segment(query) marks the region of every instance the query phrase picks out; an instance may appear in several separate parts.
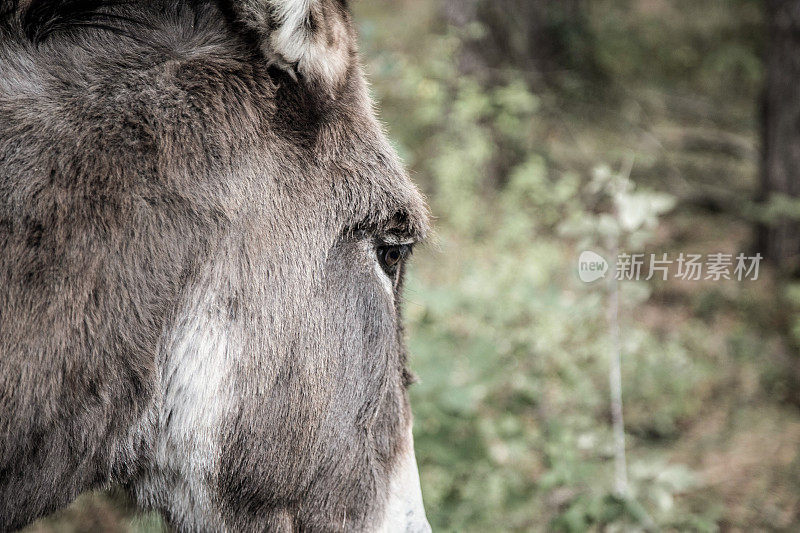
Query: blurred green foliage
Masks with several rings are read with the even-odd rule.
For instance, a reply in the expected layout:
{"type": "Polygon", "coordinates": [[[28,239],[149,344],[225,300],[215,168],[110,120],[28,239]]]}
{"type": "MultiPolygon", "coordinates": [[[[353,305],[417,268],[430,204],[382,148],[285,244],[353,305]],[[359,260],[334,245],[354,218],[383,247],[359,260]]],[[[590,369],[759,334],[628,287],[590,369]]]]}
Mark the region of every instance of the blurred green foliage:
{"type": "Polygon", "coordinates": [[[613,493],[613,445],[609,414],[607,296],[601,284],[587,286],[576,279],[577,256],[585,248],[607,253],[612,242],[632,251],[747,251],[753,215],[707,212],[694,206],[694,197],[719,192],[726,201],[747,207],[756,183],[757,100],[761,81],[761,4],[754,1],[717,2],[606,0],[585,3],[605,86],[595,87],[596,77],[573,71],[562,73],[562,86],[531,89],[526,73],[509,69],[490,87],[459,72],[459,46],[466,32],[481,33],[480,26],[449,27],[436,18],[439,3],[423,0],[358,3],[367,68],[391,135],[429,198],[438,231],[435,240],[417,253],[405,299],[413,366],[421,381],[412,391],[417,452],[428,514],[435,531],[666,530],[715,531],[731,527],[789,530],[798,524],[798,484],[777,472],[799,459],[793,451],[780,460],[741,442],[763,437],[798,446],[798,433],[783,433],[785,422],[796,428],[798,415],[777,393],[786,347],[770,322],[773,310],[767,280],[759,286],[675,286],[668,283],[621,283],[623,387],[632,498],[623,502],[613,493]],[[764,412],[756,428],[750,421],[764,412]]]}

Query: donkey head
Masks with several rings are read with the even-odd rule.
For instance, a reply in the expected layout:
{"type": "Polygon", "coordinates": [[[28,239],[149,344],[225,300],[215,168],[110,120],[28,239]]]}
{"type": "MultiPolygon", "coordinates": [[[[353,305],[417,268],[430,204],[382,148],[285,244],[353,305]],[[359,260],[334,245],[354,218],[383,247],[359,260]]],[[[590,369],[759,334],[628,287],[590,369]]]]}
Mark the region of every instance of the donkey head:
{"type": "Polygon", "coordinates": [[[125,486],[143,507],[159,509],[178,530],[427,531],[413,450],[400,299],[405,263],[413,247],[427,232],[427,209],[376,122],[356,52],[354,27],[344,0],[66,1],[9,2],[0,29],[0,297],[0,416],[0,472],[21,472],[0,477],[0,529],[19,525],[68,501],[83,489],[113,484],[125,486]]]}

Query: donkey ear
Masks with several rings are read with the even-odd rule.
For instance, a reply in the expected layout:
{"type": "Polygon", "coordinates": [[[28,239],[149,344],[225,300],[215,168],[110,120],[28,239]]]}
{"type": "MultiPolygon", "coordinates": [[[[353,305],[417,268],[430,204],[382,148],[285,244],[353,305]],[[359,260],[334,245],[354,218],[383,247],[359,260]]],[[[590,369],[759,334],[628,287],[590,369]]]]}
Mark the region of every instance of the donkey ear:
{"type": "Polygon", "coordinates": [[[269,62],[285,70],[292,76],[298,76],[329,91],[335,91],[346,75],[354,50],[355,39],[347,9],[343,0],[232,0],[234,10],[244,25],[259,36],[261,49],[269,62]]]}

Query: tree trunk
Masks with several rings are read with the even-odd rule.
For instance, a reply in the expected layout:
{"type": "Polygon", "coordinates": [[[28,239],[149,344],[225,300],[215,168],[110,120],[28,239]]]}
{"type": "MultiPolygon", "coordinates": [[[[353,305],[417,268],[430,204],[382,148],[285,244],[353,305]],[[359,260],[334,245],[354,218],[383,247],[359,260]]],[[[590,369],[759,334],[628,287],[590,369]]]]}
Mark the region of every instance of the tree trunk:
{"type": "Polygon", "coordinates": [[[583,77],[595,75],[597,70],[592,51],[591,39],[581,7],[582,0],[446,0],[443,4],[444,17],[450,24],[464,28],[475,21],[484,29],[481,36],[467,40],[462,50],[461,71],[491,81],[496,79],[499,71],[507,66],[525,73],[534,85],[540,82],[550,82],[562,71],[578,70],[583,77]]]}
{"type": "MultiPolygon", "coordinates": [[[[586,22],[583,0],[444,0],[440,5],[442,17],[450,25],[460,30],[461,41],[458,53],[458,68],[461,73],[476,80],[485,87],[494,87],[522,78],[533,91],[555,86],[559,87],[565,79],[565,74],[572,74],[574,79],[597,81],[600,77],[594,52],[593,37],[586,22]]],[[[527,153],[508,143],[501,133],[496,132],[494,153],[486,168],[486,182],[491,188],[500,189],[506,185],[510,171],[526,157],[527,153]]]]}
{"type": "MultiPolygon", "coordinates": [[[[767,201],[777,195],[785,195],[800,202],[800,0],[767,0],[769,43],[767,50],[766,73],[766,83],[763,103],[762,146],[763,152],[761,190],[761,198],[767,201]]],[[[759,235],[760,247],[767,260],[771,261],[784,275],[795,277],[800,275],[800,220],[785,215],[781,215],[760,228],[759,235]]]]}

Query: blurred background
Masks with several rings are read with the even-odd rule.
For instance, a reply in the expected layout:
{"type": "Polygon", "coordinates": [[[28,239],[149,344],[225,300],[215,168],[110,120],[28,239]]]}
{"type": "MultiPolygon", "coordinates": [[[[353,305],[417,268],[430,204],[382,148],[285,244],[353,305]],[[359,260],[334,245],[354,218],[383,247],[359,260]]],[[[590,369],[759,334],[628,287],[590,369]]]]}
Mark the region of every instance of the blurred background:
{"type": "MultiPolygon", "coordinates": [[[[421,381],[412,389],[417,453],[427,511],[434,531],[799,531],[800,527],[800,37],[800,1],[743,0],[367,0],[353,3],[360,31],[363,59],[385,125],[437,218],[433,241],[416,251],[404,303],[413,368],[421,381]],[[620,281],[617,312],[609,282],[582,283],[576,274],[579,252],[592,249],[612,260],[614,248],[641,253],[761,253],[764,257],[757,281],[620,281]],[[615,415],[611,398],[622,392],[625,448],[614,435],[615,415]],[[611,384],[617,359],[621,376],[619,392],[611,384]],[[616,468],[623,449],[627,454],[624,472],[616,468]]],[[[33,526],[30,531],[161,531],[157,516],[138,516],[114,494],[83,495],[69,510],[33,526]]]]}

